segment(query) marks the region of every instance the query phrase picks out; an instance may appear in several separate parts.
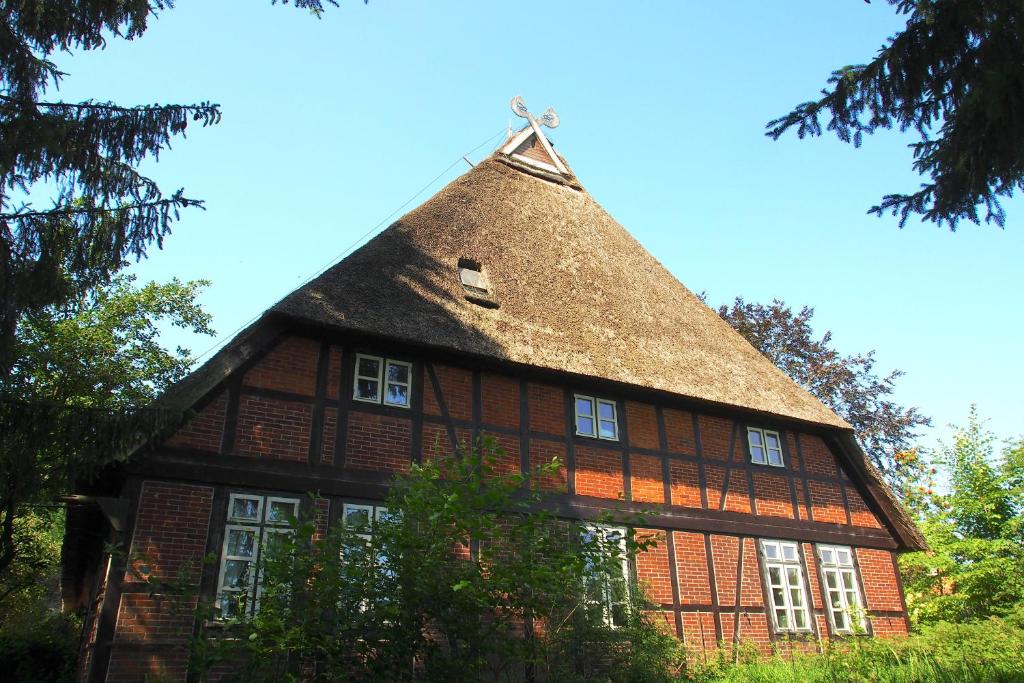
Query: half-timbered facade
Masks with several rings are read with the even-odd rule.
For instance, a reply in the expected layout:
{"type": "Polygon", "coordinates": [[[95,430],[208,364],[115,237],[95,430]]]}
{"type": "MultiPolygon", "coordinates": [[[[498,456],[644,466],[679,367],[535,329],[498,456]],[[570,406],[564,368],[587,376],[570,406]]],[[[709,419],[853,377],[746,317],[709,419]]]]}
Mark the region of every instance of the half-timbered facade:
{"type": "Polygon", "coordinates": [[[488,158],[323,275],[286,297],[164,398],[163,405],[189,411],[191,419],[174,434],[112,474],[102,493],[113,538],[123,541],[126,552],[100,557],[81,550],[65,563],[65,595],[89,607],[81,673],[87,680],[140,680],[147,672],[186,677],[188,639],[201,625],[193,622],[194,596],[182,602],[153,590],[161,576],[196,586],[198,595],[229,606],[232,593],[248,588],[237,580],[266,538],[316,490],[321,495],[315,515],[325,528],[348,515],[376,515],[394,474],[487,433],[504,449],[503,467],[521,472],[556,457],[566,465],[547,485],[565,518],[595,519],[608,509],[642,511],[659,543],[629,565],[678,636],[698,648],[744,641],[766,648],[793,635],[827,639],[863,629],[877,636],[904,633],[908,624],[895,553],[924,545],[857,445],[848,425],[772,366],[672,276],[590,197],[533,121],[488,158]]]}

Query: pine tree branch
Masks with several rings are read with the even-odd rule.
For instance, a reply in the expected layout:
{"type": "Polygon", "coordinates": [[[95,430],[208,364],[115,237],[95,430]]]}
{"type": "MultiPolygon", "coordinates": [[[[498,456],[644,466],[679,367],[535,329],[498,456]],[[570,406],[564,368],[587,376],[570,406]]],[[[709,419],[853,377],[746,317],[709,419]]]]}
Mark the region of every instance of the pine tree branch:
{"type": "Polygon", "coordinates": [[[42,211],[27,211],[12,213],[0,213],[0,221],[34,220],[39,218],[52,219],[57,219],[81,215],[93,215],[114,214],[126,211],[132,211],[160,207],[179,207],[183,208],[192,207],[204,208],[204,200],[195,200],[175,195],[174,197],[148,202],[142,202],[112,207],[65,207],[42,211]]]}

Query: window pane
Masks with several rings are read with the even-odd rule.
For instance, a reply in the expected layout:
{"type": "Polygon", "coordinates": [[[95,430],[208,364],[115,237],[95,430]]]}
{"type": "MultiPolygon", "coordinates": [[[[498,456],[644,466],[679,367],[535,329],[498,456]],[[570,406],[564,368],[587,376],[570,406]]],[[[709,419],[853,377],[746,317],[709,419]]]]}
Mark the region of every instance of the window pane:
{"type": "Polygon", "coordinates": [[[257,520],[259,513],[259,499],[253,498],[234,497],[232,500],[231,518],[242,520],[257,520]]]}
{"type": "Polygon", "coordinates": [[[789,587],[799,586],[799,575],[797,567],[786,567],[787,571],[786,571],[788,583],[789,587]]]}
{"type": "Polygon", "coordinates": [[[794,612],[795,620],[795,627],[799,629],[803,629],[807,627],[807,616],[805,612],[801,609],[794,612]]]}
{"type": "Polygon", "coordinates": [[[826,583],[828,588],[833,590],[838,588],[837,582],[837,578],[835,572],[826,572],[826,583]]]}
{"type": "Polygon", "coordinates": [[[594,422],[592,418],[579,416],[581,417],[577,417],[577,433],[585,435],[594,435],[594,422]]]}
{"type": "Polygon", "coordinates": [[[344,512],[344,519],[346,526],[360,527],[368,525],[370,520],[370,508],[366,507],[353,507],[346,506],[344,512]]]}
{"type": "Polygon", "coordinates": [[[795,545],[790,544],[786,544],[782,546],[784,560],[794,561],[797,560],[797,551],[795,545]]]}
{"type": "Polygon", "coordinates": [[[782,465],[782,456],[781,451],[778,451],[769,449],[768,454],[768,460],[770,464],[775,465],[782,465]]]}
{"type": "Polygon", "coordinates": [[[376,380],[364,379],[360,378],[357,382],[357,398],[364,399],[373,400],[377,399],[378,382],[376,380]]]}
{"type": "Polygon", "coordinates": [[[227,555],[252,558],[255,554],[256,540],[256,534],[254,530],[233,529],[229,529],[228,534],[227,555]]]}
{"type": "Polygon", "coordinates": [[[268,500],[267,517],[267,522],[272,523],[286,523],[290,517],[296,516],[296,510],[297,504],[292,501],[268,500]]]}
{"type": "Polygon", "coordinates": [[[765,432],[765,439],[769,450],[780,450],[780,445],[779,438],[777,434],[772,432],[765,432]]]}
{"type": "Polygon", "coordinates": [[[244,588],[248,582],[248,575],[251,564],[249,561],[241,560],[226,560],[224,567],[223,588],[244,588]]]}
{"type": "Polygon", "coordinates": [[[765,557],[769,559],[778,559],[778,546],[773,543],[767,543],[763,545],[765,557]]]}
{"type": "Polygon", "coordinates": [[[801,588],[791,588],[790,591],[791,604],[795,607],[803,607],[803,594],[801,588]]]}
{"type": "Polygon", "coordinates": [[[389,384],[387,386],[387,390],[386,403],[393,405],[405,406],[409,405],[408,387],[396,384],[389,384]]]}
{"type": "Polygon", "coordinates": [[[845,566],[852,564],[850,553],[848,550],[837,550],[837,563],[845,566]]]}
{"type": "Polygon", "coordinates": [[[366,358],[365,357],[359,359],[357,375],[361,377],[367,377],[378,378],[380,375],[380,359],[366,358]]]}
{"type": "Polygon", "coordinates": [[[749,442],[751,446],[762,446],[763,444],[761,432],[758,430],[748,430],[748,436],[749,442]]]}
{"type": "Polygon", "coordinates": [[[615,408],[614,404],[608,402],[601,401],[598,403],[599,415],[599,419],[615,421],[615,408]]]}
{"type": "Polygon", "coordinates": [[[616,426],[616,422],[610,422],[603,420],[599,420],[600,430],[600,436],[613,439],[617,437],[616,426]]]}
{"type": "Polygon", "coordinates": [[[576,399],[576,412],[577,416],[584,416],[593,417],[593,405],[592,400],[578,397],[576,399]]]}
{"type": "Polygon", "coordinates": [[[845,589],[851,591],[853,590],[854,586],[853,576],[851,572],[842,572],[842,582],[845,589]]]}
{"type": "Polygon", "coordinates": [[[846,615],[843,611],[833,612],[833,614],[835,625],[836,630],[841,631],[848,630],[846,615]]]}
{"type": "Polygon", "coordinates": [[[833,551],[830,549],[821,549],[820,553],[822,564],[832,564],[834,560],[833,559],[833,551]]]}
{"type": "Polygon", "coordinates": [[[759,464],[764,464],[766,460],[765,454],[763,448],[759,446],[751,446],[751,458],[752,462],[759,464]]]}
{"type": "Polygon", "coordinates": [[[777,606],[785,605],[785,596],[783,588],[772,588],[772,595],[773,603],[777,606]]]}
{"type": "Polygon", "coordinates": [[[387,367],[387,380],[404,384],[409,384],[409,368],[407,365],[394,363],[389,363],[387,367]]]}
{"type": "Polygon", "coordinates": [[[780,629],[785,629],[789,628],[789,622],[788,613],[784,610],[777,610],[776,613],[777,622],[780,629]]]}
{"type": "Polygon", "coordinates": [[[829,598],[829,602],[832,609],[839,609],[843,606],[841,598],[838,592],[834,591],[829,591],[828,594],[829,598]]]}

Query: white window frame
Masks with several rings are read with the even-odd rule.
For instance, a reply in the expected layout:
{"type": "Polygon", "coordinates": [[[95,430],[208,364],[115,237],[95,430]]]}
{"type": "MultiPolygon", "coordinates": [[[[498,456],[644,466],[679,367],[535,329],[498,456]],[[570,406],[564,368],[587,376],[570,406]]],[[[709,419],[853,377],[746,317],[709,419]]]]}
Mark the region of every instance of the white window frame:
{"type": "Polygon", "coordinates": [[[826,600],[826,609],[834,632],[844,634],[852,634],[854,630],[854,620],[858,621],[862,632],[866,632],[867,626],[856,566],[854,562],[853,547],[820,544],[816,546],[823,588],[826,600]],[[846,624],[842,626],[837,625],[837,616],[842,616],[846,624]],[[829,585],[829,577],[834,577],[835,588],[829,585]],[[848,577],[849,585],[844,582],[844,577],[848,577]]]}
{"type": "Polygon", "coordinates": [[[412,393],[412,363],[409,362],[387,359],[385,365],[383,383],[381,386],[382,400],[385,405],[407,408],[411,407],[412,393]],[[395,403],[391,402],[387,399],[388,393],[387,388],[392,384],[406,388],[406,403],[395,403]],[[407,382],[403,382],[393,381],[389,379],[389,369],[393,366],[397,366],[404,367],[407,372],[407,382]]]}
{"type": "Polygon", "coordinates": [[[801,559],[799,542],[762,539],[760,543],[760,550],[773,627],[777,633],[809,633],[813,631],[812,617],[805,582],[804,568],[801,559]],[[793,597],[793,590],[798,592],[800,604],[795,604],[793,597]],[[782,599],[781,605],[776,600],[776,590],[781,591],[782,599]],[[786,615],[786,626],[780,623],[780,612],[786,615]],[[802,614],[804,626],[798,626],[797,614],[802,614]],[[773,579],[773,570],[777,570],[779,581],[773,579]]]}
{"type": "Polygon", "coordinates": [[[285,502],[293,505],[294,515],[298,514],[300,502],[298,498],[288,496],[260,494],[241,492],[230,492],[223,537],[218,575],[216,604],[219,612],[218,618],[227,619],[227,605],[222,601],[229,596],[246,595],[245,614],[255,614],[258,610],[260,597],[262,593],[262,582],[257,574],[257,567],[266,545],[266,537],[272,533],[291,533],[290,529],[286,527],[287,521],[272,522],[267,519],[271,502],[285,502]],[[254,533],[254,554],[251,558],[238,555],[229,555],[228,550],[231,530],[250,532],[254,533]],[[226,587],[224,583],[228,561],[242,561],[249,562],[247,584],[243,587],[226,587]],[[234,502],[240,499],[257,500],[257,516],[253,519],[241,519],[233,516],[234,502]]]}
{"type": "Polygon", "coordinates": [[[785,459],[782,444],[782,439],[778,431],[754,427],[747,427],[747,439],[749,459],[752,464],[763,465],[782,468],[785,468],[785,459]],[[770,448],[768,444],[768,435],[773,436],[779,446],[776,448],[770,448]],[[759,448],[764,453],[764,459],[760,460],[755,457],[755,448],[759,448]],[[752,438],[754,434],[760,435],[761,445],[754,445],[752,438]],[[772,462],[772,453],[778,453],[778,462],[772,462]]]}
{"type": "MultiPolygon", "coordinates": [[[[622,572],[624,609],[628,609],[630,580],[629,559],[627,553],[626,541],[628,530],[624,527],[596,524],[584,526],[584,532],[603,536],[607,540],[607,535],[613,532],[619,535],[618,545],[621,557],[621,566],[622,572]]],[[[606,583],[601,587],[602,597],[598,600],[588,600],[589,604],[600,604],[604,623],[611,628],[617,628],[621,626],[614,621],[614,610],[615,606],[612,586],[606,583]]]]}
{"type": "Polygon", "coordinates": [[[413,366],[412,362],[402,361],[368,354],[356,353],[353,375],[353,400],[368,403],[404,408],[411,408],[413,385],[413,366]],[[387,397],[387,388],[390,384],[405,387],[407,402],[403,403],[389,401],[387,397]],[[373,398],[359,396],[359,381],[361,380],[373,380],[376,384],[376,392],[373,398]],[[377,361],[379,370],[376,376],[360,374],[360,363],[362,359],[377,361]],[[407,382],[401,382],[389,380],[389,368],[398,366],[403,367],[407,370],[407,382]]]}
{"type": "Polygon", "coordinates": [[[614,401],[581,394],[574,394],[573,408],[574,414],[574,426],[576,435],[610,441],[619,441],[618,414],[617,405],[614,401]],[[590,403],[592,413],[589,417],[593,422],[594,432],[580,432],[579,422],[578,401],[582,400],[590,403]],[[614,436],[606,436],[601,433],[601,422],[611,422],[614,428],[614,436]],[[600,418],[600,410],[603,405],[611,408],[614,417],[610,420],[600,418]]]}
{"type": "Polygon", "coordinates": [[[383,391],[383,383],[385,363],[385,359],[381,357],[357,353],[356,355],[353,376],[353,400],[371,403],[380,404],[383,391]],[[372,380],[376,382],[376,393],[374,398],[362,397],[359,392],[359,379],[372,380]],[[378,373],[374,376],[360,374],[360,362],[362,359],[378,361],[378,373]]]}

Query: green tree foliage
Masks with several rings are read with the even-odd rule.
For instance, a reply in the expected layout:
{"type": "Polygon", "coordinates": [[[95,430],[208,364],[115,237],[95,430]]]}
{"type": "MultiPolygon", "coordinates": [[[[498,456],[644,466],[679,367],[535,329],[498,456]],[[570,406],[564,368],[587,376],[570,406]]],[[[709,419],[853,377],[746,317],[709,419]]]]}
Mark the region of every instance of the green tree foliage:
{"type": "Polygon", "coordinates": [[[796,312],[777,298],[767,305],[747,302],[738,296],[732,304],[719,306],[718,314],[787,375],[833,410],[854,428],[858,441],[873,463],[898,491],[903,491],[908,481],[916,481],[920,474],[915,462],[902,456],[912,445],[918,428],[931,423],[913,407],[906,408],[891,400],[896,381],[903,373],[899,369],[880,377],[874,370],[874,351],[851,355],[841,355],[833,346],[829,330],[817,339],[811,325],[815,309],[805,306],[796,312]]]}
{"type": "Polygon", "coordinates": [[[985,430],[973,406],[966,427],[956,429],[952,444],[942,446],[933,459],[939,474],[948,478],[948,493],[923,489],[911,501],[931,550],[901,556],[901,564],[911,613],[918,623],[941,621],[960,622],[1007,614],[1024,609],[1024,439],[1010,443],[997,454],[993,435],[985,430]]]}
{"type": "Polygon", "coordinates": [[[325,537],[319,537],[313,522],[300,523],[292,535],[277,534],[258,570],[262,588],[257,615],[228,622],[220,635],[213,628],[197,641],[193,665],[203,669],[224,661],[239,663],[239,680],[389,680],[466,681],[519,680],[529,669],[540,680],[666,681],[681,662],[677,641],[645,616],[643,590],[625,585],[622,565],[625,555],[653,545],[653,539],[625,537],[621,545],[613,535],[558,518],[544,509],[545,496],[528,483],[550,475],[561,465],[556,461],[535,471],[531,477],[502,472],[499,464],[507,455],[486,438],[480,447],[454,457],[435,457],[397,480],[387,500],[387,516],[361,524],[338,525],[325,537]]]}
{"type": "Polygon", "coordinates": [[[16,427],[0,430],[0,577],[4,576],[23,547],[29,553],[31,547],[22,543],[17,520],[37,504],[51,504],[76,481],[116,457],[121,449],[172,419],[156,411],[139,410],[154,396],[186,373],[192,361],[188,349],[165,350],[159,343],[159,325],[173,325],[201,334],[212,334],[209,317],[195,301],[205,282],[172,282],[135,287],[131,277],[119,277],[81,299],[60,308],[51,306],[23,317],[16,338],[17,361],[6,384],[11,399],[0,404],[0,423],[16,427]]]}
{"type": "Polygon", "coordinates": [[[915,171],[930,178],[916,193],[886,195],[869,213],[899,215],[901,228],[912,214],[955,230],[960,220],[980,223],[979,207],[984,207],[984,220],[1002,226],[1006,218],[998,200],[1024,187],[1024,58],[1024,6],[1017,0],[887,0],[899,14],[908,17],[905,29],[887,40],[870,63],[843,67],[832,74],[820,99],[799,105],[788,114],[767,124],[767,134],[775,140],[794,127],[799,137],[822,135],[821,117],[828,119],[827,129],[843,141],[859,146],[865,134],[887,128],[916,131],[921,141],[912,144],[915,171]]]}

